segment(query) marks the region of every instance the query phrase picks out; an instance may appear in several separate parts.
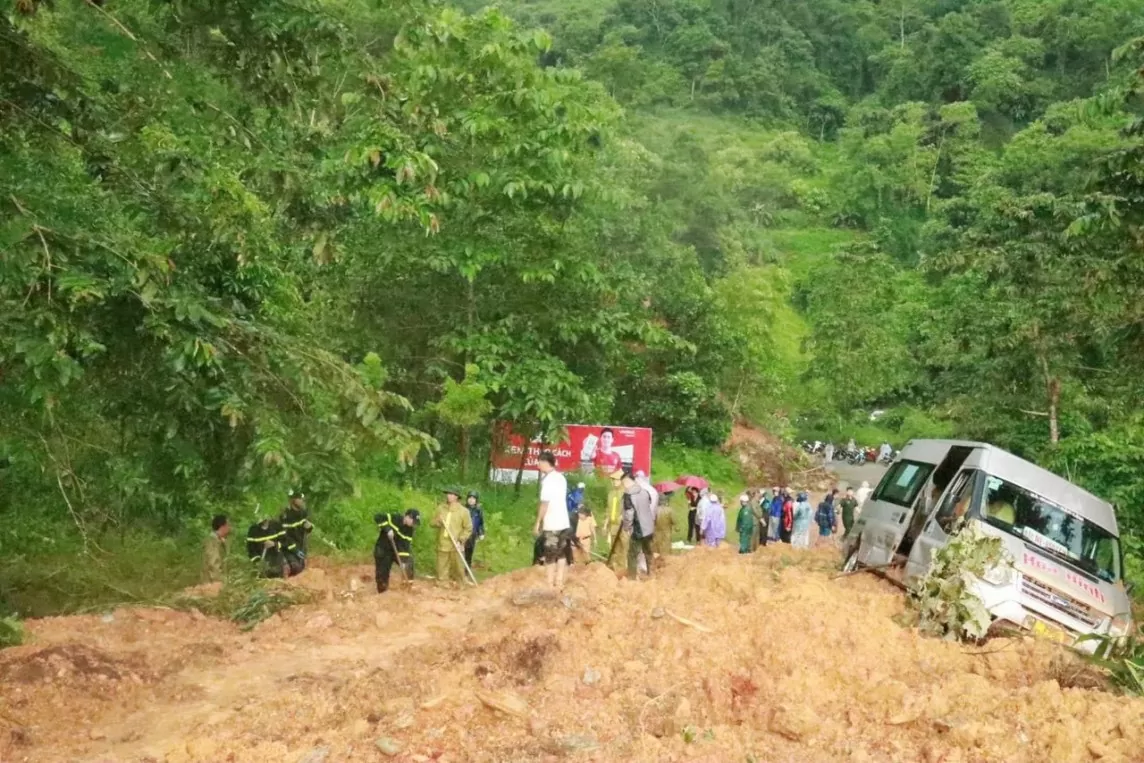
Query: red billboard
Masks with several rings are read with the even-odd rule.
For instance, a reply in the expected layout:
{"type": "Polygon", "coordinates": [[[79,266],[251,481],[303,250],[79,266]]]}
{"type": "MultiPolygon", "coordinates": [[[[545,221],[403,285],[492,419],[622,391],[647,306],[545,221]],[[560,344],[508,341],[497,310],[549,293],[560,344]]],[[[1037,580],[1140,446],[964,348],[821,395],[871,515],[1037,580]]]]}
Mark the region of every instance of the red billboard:
{"type": "Polygon", "coordinates": [[[628,468],[635,472],[651,473],[652,430],[648,428],[596,425],[570,425],[566,427],[567,439],[560,443],[547,445],[539,441],[529,442],[526,453],[524,438],[512,432],[509,424],[503,427],[494,455],[491,479],[504,482],[515,481],[517,471],[521,469],[523,458],[524,480],[536,480],[537,459],[544,450],[551,450],[557,458],[557,469],[564,473],[579,472],[586,474],[596,471],[607,474],[618,468],[628,468]]]}

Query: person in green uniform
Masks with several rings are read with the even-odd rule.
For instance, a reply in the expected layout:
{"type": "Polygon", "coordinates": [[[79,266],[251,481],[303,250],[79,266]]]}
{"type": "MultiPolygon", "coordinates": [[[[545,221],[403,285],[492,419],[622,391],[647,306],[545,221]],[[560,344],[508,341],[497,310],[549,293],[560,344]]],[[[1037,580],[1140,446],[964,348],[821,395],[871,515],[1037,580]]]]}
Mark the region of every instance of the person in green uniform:
{"type": "Polygon", "coordinates": [[[849,534],[850,529],[853,525],[855,520],[855,513],[858,506],[858,501],[855,496],[853,488],[848,487],[844,497],[839,504],[841,511],[841,519],[843,526],[843,533],[844,537],[849,534]]]}
{"type": "Polygon", "coordinates": [[[736,529],[739,535],[740,545],[739,554],[749,554],[752,550],[752,541],[755,537],[755,517],[750,504],[751,500],[749,495],[744,494],[740,496],[740,505],[736,522],[736,529]]]}
{"type": "Polygon", "coordinates": [[[472,523],[469,511],[460,501],[460,489],[450,488],[445,491],[446,502],[438,508],[431,525],[438,529],[436,569],[438,581],[462,583],[465,578],[462,560],[464,545],[472,534],[472,523]]]}

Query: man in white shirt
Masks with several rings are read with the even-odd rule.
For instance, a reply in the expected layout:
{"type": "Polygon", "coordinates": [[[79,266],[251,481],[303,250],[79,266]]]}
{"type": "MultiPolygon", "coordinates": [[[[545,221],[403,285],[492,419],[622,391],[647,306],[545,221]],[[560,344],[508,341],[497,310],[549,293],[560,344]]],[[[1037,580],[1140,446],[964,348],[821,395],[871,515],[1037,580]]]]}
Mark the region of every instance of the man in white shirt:
{"type": "Polygon", "coordinates": [[[539,504],[533,533],[541,538],[548,584],[558,591],[563,591],[567,562],[566,554],[570,541],[571,527],[567,509],[567,480],[555,467],[556,460],[553,452],[545,451],[538,458],[538,468],[541,474],[539,504]]]}

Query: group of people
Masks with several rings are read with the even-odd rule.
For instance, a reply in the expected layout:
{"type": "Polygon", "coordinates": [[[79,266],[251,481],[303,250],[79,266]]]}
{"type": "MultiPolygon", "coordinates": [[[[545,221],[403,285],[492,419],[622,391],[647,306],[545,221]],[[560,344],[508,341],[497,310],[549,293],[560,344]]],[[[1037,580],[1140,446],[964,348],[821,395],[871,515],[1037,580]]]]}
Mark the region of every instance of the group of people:
{"type": "MultiPolygon", "coordinates": [[[[291,489],[287,506],[279,516],[261,518],[250,526],[245,541],[247,556],[257,574],[267,578],[284,578],[300,574],[305,570],[309,536],[315,527],[309,519],[304,493],[291,489]]],[[[469,492],[465,504],[460,503],[460,489],[450,488],[444,491],[445,500],[438,508],[430,524],[438,530],[436,549],[436,569],[438,581],[462,582],[471,569],[476,543],[485,537],[484,515],[478,492],[469,492]]],[[[373,518],[379,532],[373,551],[377,592],[387,592],[393,566],[398,565],[405,580],[412,580],[414,575],[412,543],[414,530],[422,523],[421,511],[412,507],[403,512],[377,513],[373,518]]],[[[226,543],[231,530],[227,516],[220,513],[213,518],[211,532],[203,543],[203,577],[206,582],[219,582],[225,577],[226,543]]]]}
{"type": "MultiPolygon", "coordinates": [[[[288,577],[299,574],[305,570],[309,536],[314,528],[308,517],[305,496],[299,489],[288,492],[288,503],[279,516],[261,518],[249,527],[245,541],[248,557],[261,576],[274,578],[288,577]]],[[[229,520],[225,514],[218,514],[212,518],[212,530],[204,542],[203,557],[203,577],[208,583],[222,580],[225,574],[226,540],[230,532],[229,520]]]]}
{"type": "Polygon", "coordinates": [[[810,548],[812,524],[817,530],[817,543],[831,542],[834,535],[849,533],[870,491],[868,483],[864,482],[857,493],[849,487],[841,497],[839,488],[829,490],[816,507],[812,507],[807,490],[794,492],[788,487],[749,491],[741,495],[736,527],[740,540],[739,553],[747,554],[768,543],[782,542],[797,548],[810,548]]]}
{"type": "MultiPolygon", "coordinates": [[[[551,451],[539,456],[540,488],[534,531],[534,564],[544,565],[550,587],[562,591],[569,565],[600,559],[630,579],[648,575],[670,555],[674,521],[669,493],[660,496],[644,473],[614,469],[601,526],[586,503],[583,481],[570,491],[551,451]],[[592,551],[601,530],[608,545],[607,556],[592,551]]],[[[818,543],[849,532],[871,489],[865,481],[857,492],[848,488],[840,498],[837,487],[828,492],[816,508],[812,508],[807,491],[794,492],[788,487],[748,491],[740,496],[735,528],[739,536],[739,553],[750,553],[766,543],[783,542],[802,549],[811,546],[811,525],[817,526],[818,543]]],[[[309,519],[304,494],[291,489],[287,506],[279,516],[262,518],[250,526],[246,539],[246,553],[260,575],[271,578],[296,576],[305,570],[309,536],[314,527],[309,519]]],[[[429,525],[437,529],[436,576],[441,583],[460,583],[473,576],[472,567],[476,544],[485,537],[484,515],[478,492],[469,492],[463,504],[459,488],[444,489],[444,498],[429,525]]],[[[402,512],[378,513],[373,517],[379,533],[373,549],[377,592],[387,592],[393,566],[398,566],[404,579],[413,580],[413,533],[422,523],[421,511],[411,508],[402,512]]],[[[725,508],[714,490],[687,487],[687,542],[717,547],[727,538],[725,508]]],[[[230,529],[226,515],[216,515],[204,547],[204,578],[210,582],[223,579],[226,541],[230,529]]]]}
{"type": "Polygon", "coordinates": [[[534,532],[535,539],[533,563],[545,566],[549,586],[558,591],[563,589],[568,567],[576,563],[586,564],[594,558],[601,559],[618,572],[625,571],[630,579],[636,579],[641,572],[650,576],[655,562],[669,554],[673,521],[669,504],[651,485],[646,475],[619,468],[610,471],[611,486],[608,493],[602,527],[584,500],[585,484],[581,482],[569,492],[566,477],[557,470],[555,457],[550,451],[539,455],[540,492],[534,532]],[[600,530],[610,545],[607,557],[592,552],[600,530]]]}

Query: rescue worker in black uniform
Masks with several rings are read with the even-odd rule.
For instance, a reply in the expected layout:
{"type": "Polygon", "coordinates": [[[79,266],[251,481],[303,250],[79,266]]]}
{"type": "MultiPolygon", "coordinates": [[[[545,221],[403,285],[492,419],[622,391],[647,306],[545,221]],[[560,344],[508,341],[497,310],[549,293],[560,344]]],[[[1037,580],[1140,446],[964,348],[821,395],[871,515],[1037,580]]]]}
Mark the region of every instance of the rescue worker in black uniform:
{"type": "Polygon", "coordinates": [[[256,568],[258,574],[263,577],[271,578],[288,577],[291,573],[291,568],[286,559],[285,552],[285,533],[278,519],[268,517],[260,520],[251,525],[246,536],[246,549],[251,562],[256,568]]]}
{"type": "Polygon", "coordinates": [[[308,550],[308,535],[313,529],[313,524],[309,522],[304,493],[294,488],[289,494],[289,502],[280,519],[281,526],[285,534],[284,551],[286,560],[292,575],[297,575],[305,569],[306,558],[308,550]]]}
{"type": "Polygon", "coordinates": [[[378,594],[388,590],[392,564],[397,563],[402,566],[406,579],[413,580],[414,568],[411,544],[414,530],[421,522],[420,512],[416,509],[409,509],[403,513],[379,513],[373,516],[379,530],[379,535],[374,547],[375,573],[378,594]]]}

